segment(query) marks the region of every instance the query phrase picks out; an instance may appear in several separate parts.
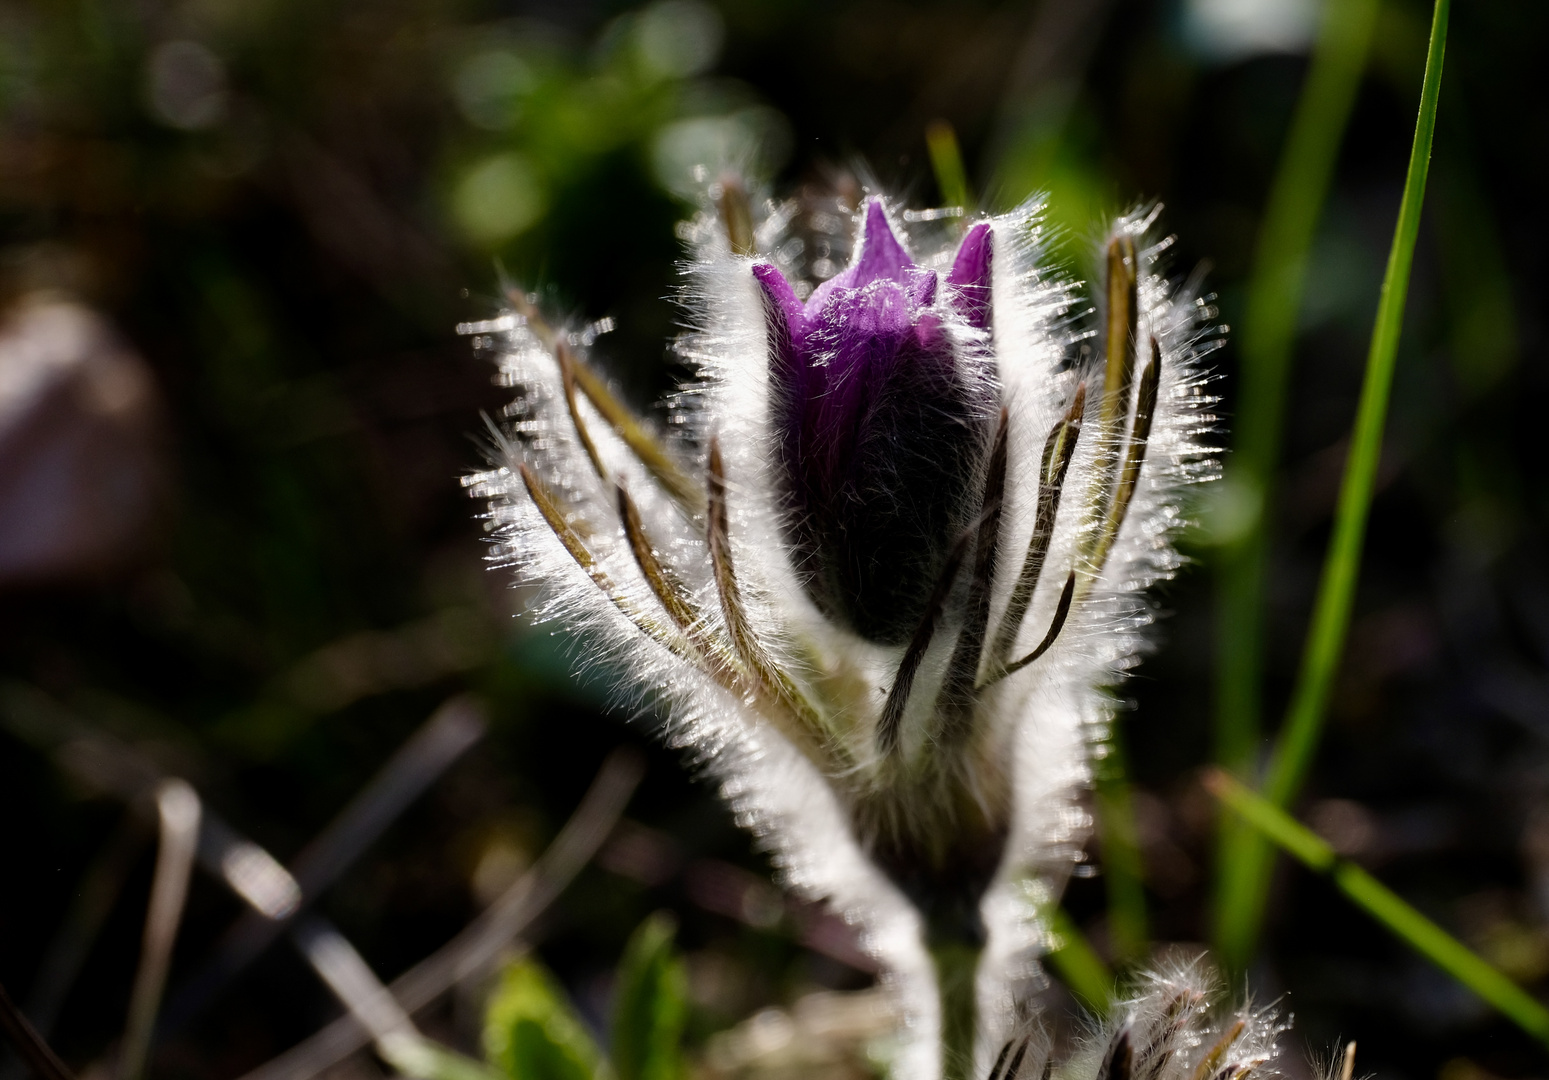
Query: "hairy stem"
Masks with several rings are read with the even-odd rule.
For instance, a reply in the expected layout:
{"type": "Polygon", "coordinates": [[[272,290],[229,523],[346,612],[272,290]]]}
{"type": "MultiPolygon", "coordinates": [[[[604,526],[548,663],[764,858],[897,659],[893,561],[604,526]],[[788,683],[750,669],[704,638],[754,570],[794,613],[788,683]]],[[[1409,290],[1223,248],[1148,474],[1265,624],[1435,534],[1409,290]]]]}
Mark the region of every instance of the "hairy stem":
{"type": "Polygon", "coordinates": [[[976,1022],[975,977],[982,948],[954,942],[935,945],[931,951],[935,966],[941,1005],[942,1036],[941,1041],[942,1063],[941,1074],[944,1080],[973,1080],[974,1041],[976,1022]]]}

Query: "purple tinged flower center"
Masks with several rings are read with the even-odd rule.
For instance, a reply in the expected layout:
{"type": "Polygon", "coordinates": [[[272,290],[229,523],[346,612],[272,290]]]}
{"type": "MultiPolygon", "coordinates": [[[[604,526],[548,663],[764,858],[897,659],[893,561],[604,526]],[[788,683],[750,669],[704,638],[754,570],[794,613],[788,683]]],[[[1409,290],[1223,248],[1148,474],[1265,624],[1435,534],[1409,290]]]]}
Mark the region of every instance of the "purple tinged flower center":
{"type": "Polygon", "coordinates": [[[894,235],[879,199],[866,208],[859,257],[850,267],[823,284],[803,304],[778,269],[765,263],[752,268],[763,294],[769,336],[772,424],[777,436],[786,536],[809,594],[826,614],[872,640],[898,645],[912,634],[953,542],[977,513],[979,467],[988,447],[998,395],[986,346],[991,322],[991,230],[978,225],[963,239],[942,291],[935,271],[918,267],[894,235]]]}

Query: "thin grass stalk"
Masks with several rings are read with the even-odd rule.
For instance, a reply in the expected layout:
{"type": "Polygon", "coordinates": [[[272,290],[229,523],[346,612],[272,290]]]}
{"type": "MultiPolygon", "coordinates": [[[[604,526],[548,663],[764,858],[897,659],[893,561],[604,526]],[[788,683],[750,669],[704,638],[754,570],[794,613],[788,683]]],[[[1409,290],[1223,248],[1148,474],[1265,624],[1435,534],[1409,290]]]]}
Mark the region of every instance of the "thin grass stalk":
{"type": "Polygon", "coordinates": [[[0,1032],[16,1051],[21,1061],[41,1080],[74,1080],[73,1075],[10,997],[3,984],[0,984],[0,1032]]]}
{"type": "Polygon", "coordinates": [[[944,206],[961,208],[966,211],[972,207],[972,197],[959,144],[953,126],[945,120],[935,120],[926,127],[926,140],[928,152],[934,174],[944,206]]]}
{"type": "Polygon", "coordinates": [[[1103,874],[1106,884],[1109,932],[1115,960],[1123,965],[1144,960],[1149,950],[1148,915],[1143,883],[1143,871],[1131,789],[1127,779],[1126,759],[1121,735],[1116,722],[1111,727],[1106,746],[1106,756],[1098,763],[1095,789],[1095,808],[1102,853],[1103,874]]]}
{"type": "Polygon", "coordinates": [[[1268,842],[1272,842],[1311,869],[1330,878],[1338,889],[1377,921],[1538,1040],[1549,1046],[1549,1011],[1515,983],[1357,865],[1339,857],[1328,843],[1276,806],[1217,768],[1206,775],[1206,788],[1268,842]]]}
{"type": "MultiPolygon", "coordinates": [[[[1396,228],[1381,292],[1355,424],[1328,549],[1301,666],[1282,729],[1270,760],[1263,791],[1270,804],[1286,808],[1299,791],[1316,751],[1333,682],[1346,639],[1376,475],[1428,171],[1442,71],[1450,0],[1436,0],[1417,123],[1396,228]]],[[[1244,834],[1224,866],[1217,938],[1227,962],[1243,965],[1257,940],[1268,890],[1272,852],[1262,836],[1244,834]]]]}
{"type": "MultiPolygon", "coordinates": [[[[552,904],[611,834],[643,775],[643,762],[633,749],[620,749],[609,756],[569,820],[534,865],[448,943],[392,982],[387,989],[410,1014],[427,1006],[460,981],[482,976],[503,952],[520,947],[519,936],[552,904]]],[[[371,1041],[371,1033],[348,1013],[295,1047],[245,1075],[241,1080],[308,1080],[340,1062],[371,1041]]]]}
{"type": "Polygon", "coordinates": [[[1344,0],[1326,5],[1313,59],[1270,194],[1257,246],[1239,342],[1241,362],[1234,451],[1227,466],[1227,481],[1255,510],[1248,532],[1222,552],[1221,565],[1217,756],[1222,765],[1245,773],[1257,748],[1265,514],[1282,437],[1291,358],[1311,243],[1330,187],[1334,166],[1366,61],[1379,0],[1344,0]]]}
{"type": "Polygon", "coordinates": [[[1050,928],[1054,942],[1047,957],[1049,965],[1060,979],[1090,1008],[1099,1015],[1105,1015],[1111,1005],[1115,983],[1113,974],[1064,909],[1056,908],[1051,915],[1050,928]]]}
{"type": "Polygon", "coordinates": [[[501,1080],[499,1073],[478,1061],[464,1056],[425,1037],[414,1024],[408,1012],[380,980],[350,942],[331,925],[309,916],[293,929],[292,937],[314,970],[357,1021],[371,1033],[378,1054],[403,1075],[424,1080],[501,1080]]]}
{"type": "Polygon", "coordinates": [[[197,851],[202,804],[192,787],[180,779],[165,780],[156,791],[156,803],[160,821],[159,846],[146,920],[140,963],[133,983],[125,1032],[121,1043],[117,1073],[119,1080],[138,1080],[144,1072],[177,933],[185,905],[189,880],[197,851]]]}
{"type": "MultiPolygon", "coordinates": [[[[290,889],[301,890],[292,903],[275,911],[256,904],[232,925],[216,954],[170,996],[163,1023],[166,1030],[175,1030],[200,1013],[220,989],[258,957],[283,931],[288,922],[335,882],[419,796],[488,731],[483,704],[461,694],[447,700],[394,754],[367,784],[296,857],[287,871],[269,858],[265,860],[277,901],[290,889]],[[291,875],[289,883],[279,876],[280,871],[291,875]]],[[[221,866],[223,879],[230,867],[221,866]]]]}
{"type": "MultiPolygon", "coordinates": [[[[56,936],[40,964],[37,980],[29,995],[25,1012],[41,1037],[48,1038],[61,1009],[103,927],[118,900],[125,883],[149,840],[148,824],[140,807],[130,806],[111,838],[76,885],[76,894],[56,936]]],[[[0,1080],[20,1080],[9,1070],[0,1070],[0,1080]]]]}
{"type": "MultiPolygon", "coordinates": [[[[1263,593],[1267,547],[1266,516],[1281,442],[1292,349],[1305,281],[1309,249],[1328,193],[1337,157],[1367,59],[1379,0],[1343,0],[1326,5],[1314,54],[1271,189],[1257,246],[1240,337],[1241,375],[1234,451],[1227,466],[1225,491],[1234,492],[1249,520],[1244,534],[1224,546],[1219,557],[1215,758],[1218,763],[1245,778],[1252,774],[1260,742],[1263,593]]],[[[1230,865],[1240,857],[1230,820],[1223,820],[1217,913],[1229,912],[1237,901],[1230,865]]],[[[1240,966],[1247,958],[1230,949],[1218,925],[1217,940],[1229,965],[1240,966]]]]}

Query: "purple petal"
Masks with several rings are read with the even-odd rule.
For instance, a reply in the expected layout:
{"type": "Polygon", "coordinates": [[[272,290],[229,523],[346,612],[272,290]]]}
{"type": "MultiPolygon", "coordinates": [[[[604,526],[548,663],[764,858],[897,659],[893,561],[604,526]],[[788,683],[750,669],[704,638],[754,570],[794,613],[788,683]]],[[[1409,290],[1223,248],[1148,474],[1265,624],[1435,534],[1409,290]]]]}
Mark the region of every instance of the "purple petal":
{"type": "Polygon", "coordinates": [[[799,384],[801,367],[805,366],[801,358],[803,340],[808,332],[808,323],[803,306],[790,284],[775,266],[768,264],[758,264],[753,269],[753,274],[761,289],[767,329],[773,361],[778,368],[787,371],[789,377],[799,384]]]}
{"type": "Polygon", "coordinates": [[[903,282],[905,271],[916,265],[892,232],[881,199],[874,198],[868,204],[864,226],[860,259],[854,268],[855,276],[849,287],[859,288],[878,280],[903,282]]]}
{"type": "Polygon", "coordinates": [[[993,235],[989,223],[981,223],[970,230],[961,243],[946,282],[953,287],[953,306],[960,316],[976,329],[984,330],[989,328],[991,321],[993,235]]]}
{"type": "Polygon", "coordinates": [[[928,307],[934,302],[937,290],[938,276],[935,271],[927,271],[910,275],[908,291],[911,304],[918,308],[928,307]]]}
{"type": "Polygon", "coordinates": [[[802,304],[781,272],[770,263],[753,266],[753,274],[761,289],[768,337],[771,375],[782,391],[779,397],[777,427],[785,439],[797,438],[803,425],[804,402],[807,398],[821,393],[823,373],[812,368],[804,354],[803,344],[807,334],[807,323],[802,304]]]}
{"type": "Polygon", "coordinates": [[[766,312],[773,310],[782,316],[786,324],[785,332],[793,338],[800,338],[805,322],[804,307],[793,288],[778,268],[770,264],[763,263],[754,266],[752,272],[761,287],[764,297],[766,312]]]}
{"type": "MultiPolygon", "coordinates": [[[[969,518],[976,492],[975,472],[987,441],[984,419],[993,413],[993,389],[959,366],[959,344],[937,302],[943,289],[939,273],[917,266],[892,232],[880,200],[869,201],[855,259],[851,266],[818,288],[804,306],[774,265],[755,265],[768,330],[771,424],[776,435],[785,540],[806,591],[821,610],[869,640],[901,645],[913,633],[951,542],[969,518]]],[[[989,321],[990,233],[985,225],[966,236],[945,289],[959,317],[982,329],[989,321]]]]}
{"type": "Polygon", "coordinates": [[[860,257],[851,266],[818,286],[806,303],[806,310],[810,315],[820,312],[836,290],[861,288],[876,280],[903,281],[907,271],[914,268],[915,264],[892,232],[880,199],[873,199],[868,203],[860,243],[860,257]]]}

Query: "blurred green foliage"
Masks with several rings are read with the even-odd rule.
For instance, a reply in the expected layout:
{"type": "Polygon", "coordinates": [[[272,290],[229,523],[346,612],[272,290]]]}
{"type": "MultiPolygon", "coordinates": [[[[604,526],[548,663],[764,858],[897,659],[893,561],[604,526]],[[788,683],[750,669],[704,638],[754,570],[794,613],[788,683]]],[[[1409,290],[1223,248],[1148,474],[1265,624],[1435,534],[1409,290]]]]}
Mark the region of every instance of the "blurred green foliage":
{"type": "Polygon", "coordinates": [[[583,56],[547,35],[517,27],[479,42],[478,49],[459,64],[452,80],[458,106],[471,126],[489,134],[468,149],[482,155],[457,170],[450,189],[453,218],[471,243],[497,251],[546,221],[524,248],[538,257],[566,240],[562,225],[544,213],[559,194],[590,187],[623,154],[650,171],[663,189],[689,196],[704,179],[694,172],[734,164],[766,176],[780,169],[789,153],[789,130],[782,116],[760,103],[751,88],[731,81],[700,78],[718,59],[724,31],[718,12],[695,0],[663,0],[621,19],[583,56]]]}
{"type": "MultiPolygon", "coordinates": [[[[646,409],[672,385],[676,225],[692,164],[752,163],[814,215],[873,182],[919,208],[935,202],[925,131],[937,119],[956,130],[968,187],[997,209],[1046,189],[1076,272],[1099,214],[1161,198],[1180,276],[1208,259],[1222,321],[1238,324],[1265,199],[1306,69],[1307,37],[1255,44],[1201,31],[1205,0],[1010,3],[897,0],[623,4],[416,0],[147,0],[0,1],[0,299],[69,295],[108,318],[150,372],[162,485],[153,528],[99,563],[0,587],[0,675],[46,692],[196,782],[213,807],[284,859],[303,848],[442,699],[471,688],[490,700],[496,728],[324,898],[323,907],[385,976],[438,948],[533,858],[564,820],[607,750],[650,733],[604,707],[607,672],[576,682],[573,646],[508,619],[525,598],[481,566],[482,536],[455,479],[478,464],[480,420],[508,402],[453,326],[491,315],[508,280],[581,325],[613,319],[597,347],[626,396],[646,409]]],[[[1546,515],[1540,456],[1545,226],[1536,212],[1549,113],[1535,66],[1549,23],[1543,6],[1488,0],[1456,10],[1435,157],[1351,639],[1305,804],[1296,810],[1442,925],[1542,992],[1548,953],[1546,515]]],[[[551,977],[525,984],[596,1044],[625,979],[616,971],[634,927],[662,906],[678,918],[681,970],[656,952],[639,979],[682,980],[686,1054],[754,1073],[750,1018],[776,1008],[810,1049],[799,1002],[868,986],[870,976],[802,943],[802,922],[708,885],[707,864],[765,880],[770,868],[672,753],[654,748],[651,775],[629,814],[649,840],[586,871],[535,944],[551,977]]],[[[1276,715],[1290,684],[1323,551],[1413,122],[1428,4],[1387,0],[1310,254],[1273,504],[1267,508],[1266,715],[1276,715]]],[[[1358,1033],[1364,1066],[1397,1077],[1530,1075],[1538,1052],[1304,874],[1281,878],[1254,981],[1290,993],[1308,1043],[1358,1033]]],[[[1164,646],[1129,686],[1138,708],[1122,716],[1139,878],[1154,941],[1203,941],[1213,820],[1193,773],[1208,757],[1213,585],[1193,572],[1162,593],[1164,646]]],[[[47,756],[0,735],[0,812],[9,823],[0,911],[0,980],[24,998],[81,878],[121,822],[122,807],[81,790],[47,756]]],[[[278,948],[152,1062],[156,1075],[235,1077],[315,1032],[334,1007],[310,976],[278,948]]],[[[150,856],[135,864],[54,1034],[68,1061],[84,1068],[121,1029],[150,856]]],[[[1068,892],[1070,982],[1094,1001],[1124,933],[1110,925],[1104,882],[1077,879],[1068,892]]],[[[237,914],[229,897],[196,881],[172,979],[186,977],[237,914]]],[[[480,1026],[448,1007],[427,1020],[430,1035],[469,1049],[480,1026]]],[[[850,1078],[859,1066],[838,1052],[787,1068],[850,1078]]],[[[1238,357],[1220,352],[1222,416],[1234,416],[1238,357]]]]}
{"type": "Polygon", "coordinates": [[[488,1002],[484,1030],[484,1048],[489,1061],[511,1080],[596,1080],[604,1064],[603,1056],[550,973],[535,959],[525,958],[508,964],[488,1002]]]}
{"type": "Polygon", "coordinates": [[[483,1039],[486,1056],[509,1080],[594,1080],[610,1076],[622,1080],[679,1080],[685,1073],[682,1044],[687,990],[682,959],[673,947],[674,924],[670,917],[659,913],[646,920],[631,936],[618,967],[610,1052],[605,1058],[551,974],[537,961],[529,956],[508,963],[486,1007],[483,1039]]]}
{"type": "Polygon", "coordinates": [[[611,1046],[614,1068],[619,1080],[680,1080],[685,1073],[681,1046],[687,1009],[687,980],[683,963],[672,945],[676,926],[670,917],[660,913],[647,920],[632,936],[619,966],[615,991],[611,1046]]]}

